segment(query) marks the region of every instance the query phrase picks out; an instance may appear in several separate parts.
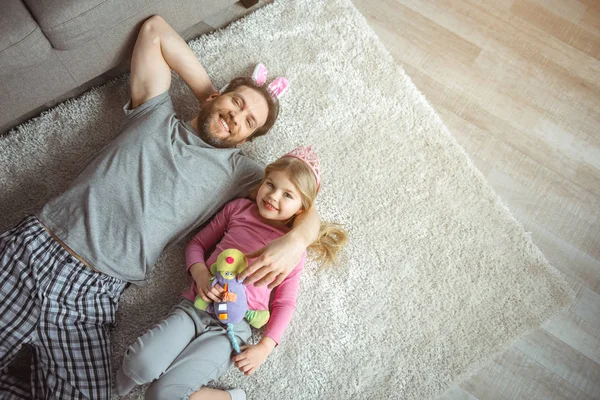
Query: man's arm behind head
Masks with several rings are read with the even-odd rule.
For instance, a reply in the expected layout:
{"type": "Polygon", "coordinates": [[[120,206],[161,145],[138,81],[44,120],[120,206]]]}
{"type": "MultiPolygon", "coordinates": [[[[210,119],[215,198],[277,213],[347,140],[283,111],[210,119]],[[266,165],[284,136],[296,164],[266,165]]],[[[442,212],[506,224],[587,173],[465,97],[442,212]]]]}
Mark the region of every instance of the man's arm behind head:
{"type": "Polygon", "coordinates": [[[176,31],[161,17],[157,15],[152,17],[145,21],[138,35],[131,60],[131,75],[130,90],[133,109],[146,101],[168,90],[171,84],[171,69],[177,72],[201,102],[216,91],[205,70],[191,49],[176,31]]]}

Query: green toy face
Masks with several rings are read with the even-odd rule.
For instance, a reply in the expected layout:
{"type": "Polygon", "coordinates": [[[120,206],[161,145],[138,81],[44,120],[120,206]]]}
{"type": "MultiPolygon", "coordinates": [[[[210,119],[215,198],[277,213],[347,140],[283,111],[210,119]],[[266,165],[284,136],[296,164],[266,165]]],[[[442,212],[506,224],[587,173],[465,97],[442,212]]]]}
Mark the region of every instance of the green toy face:
{"type": "Polygon", "coordinates": [[[236,273],[232,271],[222,271],[221,274],[224,279],[229,280],[233,279],[236,275],[236,273]]]}
{"type": "Polygon", "coordinates": [[[228,249],[221,252],[221,253],[218,257],[216,263],[212,266],[216,266],[216,271],[220,273],[223,279],[230,280],[234,279],[237,275],[247,267],[247,258],[243,253],[236,249],[228,249]]]}

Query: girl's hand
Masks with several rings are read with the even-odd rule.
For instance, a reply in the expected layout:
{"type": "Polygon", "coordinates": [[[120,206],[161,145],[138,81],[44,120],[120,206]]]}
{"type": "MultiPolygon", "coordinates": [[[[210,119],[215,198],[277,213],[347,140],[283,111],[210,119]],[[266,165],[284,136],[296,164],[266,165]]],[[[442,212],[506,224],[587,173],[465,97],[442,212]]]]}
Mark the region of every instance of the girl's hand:
{"type": "Polygon", "coordinates": [[[259,343],[255,345],[241,346],[242,353],[233,357],[233,360],[237,368],[247,376],[253,374],[262,364],[271,353],[276,345],[275,341],[267,337],[263,337],[259,343]]]}
{"type": "Polygon", "coordinates": [[[198,293],[204,301],[209,303],[215,301],[217,302],[221,300],[223,291],[224,291],[220,284],[216,284],[215,286],[211,286],[211,280],[212,276],[204,263],[195,263],[190,268],[190,272],[195,282],[198,293]]]}

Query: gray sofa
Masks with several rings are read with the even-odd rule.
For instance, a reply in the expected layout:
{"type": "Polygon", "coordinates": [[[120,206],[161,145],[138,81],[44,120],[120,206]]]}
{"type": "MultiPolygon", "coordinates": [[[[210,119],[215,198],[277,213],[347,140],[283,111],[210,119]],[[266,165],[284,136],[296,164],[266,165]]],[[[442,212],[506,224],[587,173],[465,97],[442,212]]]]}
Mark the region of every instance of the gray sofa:
{"type": "MultiPolygon", "coordinates": [[[[1,0],[0,8],[0,135],[27,119],[37,115],[45,109],[69,97],[79,94],[95,84],[103,84],[101,77],[110,79],[110,70],[116,76],[126,72],[131,54],[139,28],[145,19],[155,14],[161,14],[186,40],[207,32],[207,25],[200,23],[207,17],[232,5],[237,0],[1,0]]],[[[258,0],[243,0],[246,7],[256,4],[258,0]]]]}

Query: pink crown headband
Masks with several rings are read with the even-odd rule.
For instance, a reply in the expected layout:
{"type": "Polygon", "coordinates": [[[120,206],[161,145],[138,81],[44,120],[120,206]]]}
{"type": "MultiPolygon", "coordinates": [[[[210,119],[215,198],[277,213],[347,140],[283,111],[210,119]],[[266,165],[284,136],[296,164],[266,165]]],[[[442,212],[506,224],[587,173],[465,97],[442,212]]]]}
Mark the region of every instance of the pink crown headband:
{"type": "Polygon", "coordinates": [[[300,146],[296,148],[290,152],[284,155],[284,157],[293,157],[299,159],[307,164],[311,169],[315,176],[317,184],[317,188],[321,187],[320,186],[320,173],[321,175],[320,161],[312,145],[310,146],[300,146]]]}
{"type": "MultiPolygon", "coordinates": [[[[289,83],[286,77],[277,77],[268,85],[267,89],[271,96],[279,100],[287,91],[289,87],[289,83]]],[[[267,79],[268,70],[262,63],[258,63],[253,71],[252,78],[257,86],[263,86],[267,79]]],[[[226,90],[229,84],[227,84],[221,88],[219,92],[221,94],[226,90]]]]}

